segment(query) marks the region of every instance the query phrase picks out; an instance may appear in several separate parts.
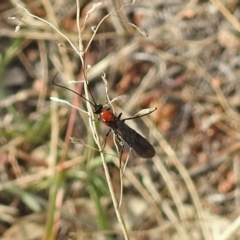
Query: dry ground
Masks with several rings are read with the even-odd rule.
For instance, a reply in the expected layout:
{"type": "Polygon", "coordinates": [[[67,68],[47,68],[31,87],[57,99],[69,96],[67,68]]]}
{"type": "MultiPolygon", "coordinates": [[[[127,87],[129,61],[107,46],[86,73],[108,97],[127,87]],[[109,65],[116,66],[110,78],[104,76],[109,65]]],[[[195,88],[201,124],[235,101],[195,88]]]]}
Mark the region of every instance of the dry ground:
{"type": "Polygon", "coordinates": [[[235,0],[187,1],[179,0],[163,1],[159,0],[135,1],[106,0],[101,2],[81,0],[78,7],[75,1],[21,0],[18,5],[13,1],[1,1],[0,6],[0,197],[0,232],[2,239],[132,239],[147,240],[202,239],[211,240],[240,239],[240,123],[240,54],[240,11],[239,2],[235,0]],[[125,169],[120,174],[118,153],[111,133],[103,152],[97,151],[103,144],[108,128],[96,119],[89,119],[88,115],[62,102],[51,101],[49,97],[57,97],[79,108],[91,112],[84,99],[65,89],[53,85],[52,78],[57,73],[56,82],[84,94],[83,78],[89,81],[89,87],[97,103],[106,103],[106,95],[111,99],[125,94],[126,96],[113,102],[116,113],[122,112],[123,117],[131,116],[142,109],[158,107],[155,112],[140,119],[125,121],[128,125],[145,136],[153,144],[157,154],[151,159],[140,159],[125,146],[122,156],[122,165],[129,160],[125,169]],[[69,80],[81,80],[74,84],[69,84],[69,80]],[[107,92],[102,78],[105,74],[107,92]],[[122,195],[121,207],[117,207],[122,195]]]}

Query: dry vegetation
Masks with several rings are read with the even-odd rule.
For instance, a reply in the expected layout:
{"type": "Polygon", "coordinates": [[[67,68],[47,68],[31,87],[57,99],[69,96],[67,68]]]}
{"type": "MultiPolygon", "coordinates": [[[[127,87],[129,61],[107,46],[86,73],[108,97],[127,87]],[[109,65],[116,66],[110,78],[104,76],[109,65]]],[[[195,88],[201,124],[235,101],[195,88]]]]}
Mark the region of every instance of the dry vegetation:
{"type": "Polygon", "coordinates": [[[2,239],[26,240],[31,239],[159,239],[210,240],[240,239],[240,114],[240,54],[240,9],[238,0],[185,1],[181,0],[161,1],[157,0],[145,1],[106,0],[101,3],[94,1],[60,1],[37,0],[33,1],[21,1],[18,6],[14,1],[0,1],[0,117],[0,231],[2,239]],[[90,106],[86,106],[85,101],[68,90],[54,86],[51,79],[57,73],[56,82],[80,93],[87,94],[82,80],[86,79],[97,103],[106,103],[106,88],[102,79],[105,74],[109,99],[126,95],[113,103],[116,113],[122,112],[124,117],[133,115],[144,108],[159,108],[154,113],[133,121],[127,121],[128,125],[145,135],[154,146],[157,153],[153,159],[140,159],[126,146],[122,158],[123,162],[129,158],[122,180],[123,188],[121,208],[117,204],[121,196],[121,176],[119,172],[119,159],[112,135],[108,137],[104,152],[99,152],[108,129],[95,118],[95,122],[88,119],[88,114],[92,114],[90,106]],[[49,97],[57,97],[89,113],[84,113],[64,103],[51,101],[49,97]],[[81,81],[70,85],[69,80],[81,81]]]}

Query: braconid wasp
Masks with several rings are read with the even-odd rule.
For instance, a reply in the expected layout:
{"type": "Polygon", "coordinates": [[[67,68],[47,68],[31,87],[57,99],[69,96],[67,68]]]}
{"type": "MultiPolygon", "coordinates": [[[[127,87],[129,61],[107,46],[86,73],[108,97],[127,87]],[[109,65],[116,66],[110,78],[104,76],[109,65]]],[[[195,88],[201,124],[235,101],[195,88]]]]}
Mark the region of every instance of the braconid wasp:
{"type": "Polygon", "coordinates": [[[132,117],[121,119],[122,112],[117,116],[111,111],[109,106],[106,110],[102,104],[97,104],[89,88],[87,83],[87,88],[92,100],[92,102],[82,95],[75,91],[64,86],[60,85],[55,82],[56,74],[52,80],[52,83],[56,86],[66,89],[76,94],[89,103],[93,108],[94,114],[97,114],[103,123],[110,128],[110,131],[106,134],[106,138],[111,131],[113,131],[117,138],[120,144],[123,146],[123,139],[129,146],[129,147],[133,149],[137,156],[141,158],[150,158],[154,157],[156,153],[154,148],[149,142],[149,141],[134,130],[124,123],[126,120],[130,120],[142,117],[143,116],[148,115],[156,110],[156,108],[149,111],[141,115],[136,115],[132,117]]]}

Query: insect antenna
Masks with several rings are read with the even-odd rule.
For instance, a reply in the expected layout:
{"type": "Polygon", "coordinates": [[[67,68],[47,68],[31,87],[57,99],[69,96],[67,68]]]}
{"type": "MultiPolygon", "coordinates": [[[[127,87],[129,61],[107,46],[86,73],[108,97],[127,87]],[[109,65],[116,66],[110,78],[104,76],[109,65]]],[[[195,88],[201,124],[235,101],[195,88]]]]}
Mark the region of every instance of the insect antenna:
{"type": "Polygon", "coordinates": [[[92,99],[94,104],[95,104],[95,107],[99,105],[96,103],[91,91],[90,92],[89,85],[87,83],[87,89],[92,99]]]}
{"type": "Polygon", "coordinates": [[[92,95],[91,90],[90,92],[88,85],[87,88],[90,94],[93,101],[93,103],[90,101],[85,97],[79,93],[65,86],[63,86],[55,82],[56,77],[58,73],[56,73],[52,80],[52,82],[54,85],[64,89],[66,89],[76,94],[80,97],[82,98],[93,106],[95,110],[98,106],[98,103],[97,105],[92,95]]]}

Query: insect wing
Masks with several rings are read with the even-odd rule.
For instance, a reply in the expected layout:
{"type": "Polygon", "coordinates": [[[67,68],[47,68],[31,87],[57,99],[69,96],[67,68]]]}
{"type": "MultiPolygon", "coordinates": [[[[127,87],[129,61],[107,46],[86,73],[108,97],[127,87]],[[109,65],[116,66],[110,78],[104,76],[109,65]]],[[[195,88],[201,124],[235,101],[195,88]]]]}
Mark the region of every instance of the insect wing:
{"type": "Polygon", "coordinates": [[[127,125],[121,120],[118,117],[117,119],[117,128],[113,129],[134,151],[139,157],[144,158],[150,158],[154,157],[156,153],[154,148],[153,147],[148,141],[147,139],[143,137],[134,130],[127,125]]]}

